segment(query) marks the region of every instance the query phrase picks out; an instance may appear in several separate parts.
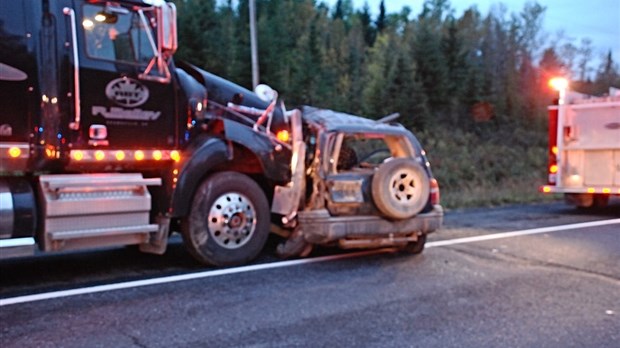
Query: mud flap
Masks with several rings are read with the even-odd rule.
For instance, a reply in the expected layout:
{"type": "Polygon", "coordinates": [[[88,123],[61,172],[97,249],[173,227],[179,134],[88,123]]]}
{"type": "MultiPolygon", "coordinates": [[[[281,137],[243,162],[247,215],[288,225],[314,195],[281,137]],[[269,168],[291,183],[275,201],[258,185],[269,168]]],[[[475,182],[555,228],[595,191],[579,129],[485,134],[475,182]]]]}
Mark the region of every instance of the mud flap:
{"type": "Polygon", "coordinates": [[[147,243],[141,244],[139,245],[139,249],[141,252],[159,255],[163,255],[167,249],[167,245],[169,237],[170,222],[170,218],[164,217],[157,217],[157,223],[159,227],[157,232],[151,233],[149,235],[149,239],[147,243]]]}

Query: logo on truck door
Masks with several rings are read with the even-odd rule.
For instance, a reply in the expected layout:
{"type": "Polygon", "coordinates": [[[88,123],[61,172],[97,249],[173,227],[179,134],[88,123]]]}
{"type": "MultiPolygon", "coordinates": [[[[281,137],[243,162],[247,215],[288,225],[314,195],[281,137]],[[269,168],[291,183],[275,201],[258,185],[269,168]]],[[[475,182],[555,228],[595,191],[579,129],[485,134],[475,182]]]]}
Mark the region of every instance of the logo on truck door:
{"type": "Polygon", "coordinates": [[[106,96],[117,104],[123,107],[131,108],[139,106],[145,103],[149,97],[149,90],[139,82],[130,78],[125,77],[112,80],[106,87],[106,96]]]}
{"type": "Polygon", "coordinates": [[[149,92],[148,88],[136,80],[126,77],[111,80],[107,85],[105,91],[107,98],[121,107],[108,107],[93,105],[91,111],[93,115],[98,115],[110,120],[121,120],[117,122],[136,121],[153,121],[158,119],[161,114],[161,111],[153,111],[138,109],[137,107],[145,103],[149,98],[149,92]]]}

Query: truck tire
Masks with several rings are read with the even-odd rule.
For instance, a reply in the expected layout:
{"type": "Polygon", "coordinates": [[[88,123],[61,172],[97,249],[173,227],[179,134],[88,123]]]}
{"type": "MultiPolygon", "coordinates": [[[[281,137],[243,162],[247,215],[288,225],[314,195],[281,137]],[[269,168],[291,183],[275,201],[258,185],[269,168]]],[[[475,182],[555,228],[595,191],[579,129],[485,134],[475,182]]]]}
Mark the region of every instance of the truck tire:
{"type": "Polygon", "coordinates": [[[564,196],[566,204],[572,205],[580,209],[598,209],[605,208],[608,204],[609,198],[609,194],[596,194],[574,193],[565,193],[564,196]]]}
{"type": "Polygon", "coordinates": [[[595,194],[593,198],[593,208],[597,208],[599,209],[607,207],[608,205],[610,195],[608,194],[595,194]]]}
{"type": "Polygon", "coordinates": [[[250,178],[245,175],[234,172],[220,172],[209,177],[201,183],[194,195],[189,216],[183,223],[182,232],[184,243],[190,254],[199,261],[205,264],[219,266],[227,266],[244,264],[255,258],[264,247],[269,233],[270,219],[269,204],[261,188],[250,178]]]}
{"type": "Polygon", "coordinates": [[[412,217],[419,213],[425,206],[428,200],[430,189],[430,181],[426,173],[420,164],[411,159],[405,158],[397,158],[384,163],[379,167],[372,180],[372,196],[375,204],[381,213],[387,217],[393,219],[404,219],[412,217]]]}

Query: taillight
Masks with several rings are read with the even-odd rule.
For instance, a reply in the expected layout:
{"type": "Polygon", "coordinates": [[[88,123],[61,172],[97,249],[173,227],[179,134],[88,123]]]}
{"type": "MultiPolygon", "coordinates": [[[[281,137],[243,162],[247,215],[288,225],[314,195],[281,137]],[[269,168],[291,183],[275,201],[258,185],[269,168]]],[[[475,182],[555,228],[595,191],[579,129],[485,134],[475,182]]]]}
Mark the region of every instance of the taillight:
{"type": "Polygon", "coordinates": [[[433,177],[430,181],[430,201],[432,205],[436,205],[440,204],[440,193],[438,181],[434,178],[433,177]]]}

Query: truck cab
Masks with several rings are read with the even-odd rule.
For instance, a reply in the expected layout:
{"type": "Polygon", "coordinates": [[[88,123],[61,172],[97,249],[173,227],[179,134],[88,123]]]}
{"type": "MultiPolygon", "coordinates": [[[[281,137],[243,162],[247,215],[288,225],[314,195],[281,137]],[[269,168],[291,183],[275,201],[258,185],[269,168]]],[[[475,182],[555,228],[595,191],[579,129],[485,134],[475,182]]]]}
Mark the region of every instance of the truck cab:
{"type": "MultiPolygon", "coordinates": [[[[46,252],[81,249],[112,245],[138,244],[143,251],[163,253],[170,230],[180,230],[190,218],[190,207],[201,184],[217,173],[235,173],[243,176],[237,186],[251,183],[259,190],[255,195],[261,202],[271,196],[273,187],[290,179],[290,146],[276,138],[274,132],[287,127],[280,105],[273,105],[269,113],[262,115],[273,103],[261,99],[255,93],[184,62],[175,62],[173,56],[176,49],[176,10],[173,3],[157,0],[92,1],[74,0],[4,1],[0,2],[0,109],[2,113],[0,124],[0,197],[2,201],[0,233],[1,256],[30,255],[37,249],[46,252]],[[226,109],[232,101],[243,111],[226,109]],[[262,110],[258,115],[244,112],[251,109],[262,110]]],[[[239,263],[256,255],[255,249],[240,251],[241,256],[224,260],[212,259],[214,264],[239,263]]],[[[269,232],[269,210],[258,232],[263,242],[269,232]]]]}

